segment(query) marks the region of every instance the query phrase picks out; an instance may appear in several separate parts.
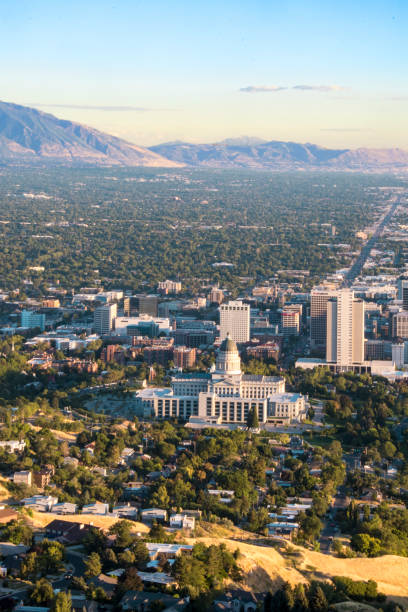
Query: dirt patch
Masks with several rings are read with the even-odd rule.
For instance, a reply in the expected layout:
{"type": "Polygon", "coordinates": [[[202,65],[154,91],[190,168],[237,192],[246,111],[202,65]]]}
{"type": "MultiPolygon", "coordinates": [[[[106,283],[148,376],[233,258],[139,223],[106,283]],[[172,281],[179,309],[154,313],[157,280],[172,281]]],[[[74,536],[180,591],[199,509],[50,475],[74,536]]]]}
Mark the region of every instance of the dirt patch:
{"type": "MultiPolygon", "coordinates": [[[[34,511],[31,521],[34,527],[45,527],[52,521],[56,519],[72,522],[87,524],[87,525],[91,524],[102,529],[107,530],[121,519],[110,517],[87,514],[78,514],[64,515],[60,516],[52,513],[42,513],[34,511]]],[[[148,526],[139,522],[132,522],[132,531],[135,532],[146,533],[150,530],[148,526]]]]}

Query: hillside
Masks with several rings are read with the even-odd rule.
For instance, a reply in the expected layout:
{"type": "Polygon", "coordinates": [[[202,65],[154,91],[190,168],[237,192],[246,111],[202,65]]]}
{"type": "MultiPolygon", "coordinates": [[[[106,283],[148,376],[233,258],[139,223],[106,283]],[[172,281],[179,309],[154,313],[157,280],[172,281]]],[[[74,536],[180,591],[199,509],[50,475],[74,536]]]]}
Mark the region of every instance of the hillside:
{"type": "Polygon", "coordinates": [[[283,555],[272,547],[246,543],[231,539],[205,537],[198,539],[207,545],[216,544],[223,542],[232,550],[240,549],[242,556],[239,563],[246,576],[245,583],[249,589],[257,591],[274,590],[284,581],[288,581],[292,585],[312,579],[326,580],[336,576],[345,576],[353,579],[366,581],[371,579],[377,582],[379,590],[404,606],[408,606],[408,586],[406,578],[408,574],[408,558],[389,555],[375,558],[364,558],[342,559],[316,552],[310,551],[300,547],[295,547],[295,555],[283,555]]]}
{"type": "Polygon", "coordinates": [[[0,164],[50,164],[72,165],[177,167],[181,164],[165,159],[159,154],[88,127],[66,120],[59,119],[53,115],[31,108],[10,103],[0,102],[0,164]]]}
{"type": "Polygon", "coordinates": [[[400,149],[330,149],[309,143],[305,144],[276,141],[266,142],[245,138],[243,139],[232,139],[212,144],[193,144],[182,142],[166,143],[151,147],[150,150],[176,162],[191,166],[199,166],[211,168],[248,168],[280,171],[291,170],[325,170],[348,171],[376,172],[383,171],[408,171],[408,152],[400,149]]]}

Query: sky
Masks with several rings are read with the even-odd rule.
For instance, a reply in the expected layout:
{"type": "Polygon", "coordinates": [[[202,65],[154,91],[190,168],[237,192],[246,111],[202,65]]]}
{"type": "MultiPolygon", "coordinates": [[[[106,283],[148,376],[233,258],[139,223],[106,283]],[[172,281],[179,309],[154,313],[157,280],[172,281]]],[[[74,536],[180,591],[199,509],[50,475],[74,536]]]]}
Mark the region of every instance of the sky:
{"type": "Polygon", "coordinates": [[[408,147],[408,0],[110,0],[0,0],[0,100],[32,106],[61,117],[82,123],[146,146],[168,141],[211,142],[246,135],[272,140],[310,142],[331,147],[408,147]]]}

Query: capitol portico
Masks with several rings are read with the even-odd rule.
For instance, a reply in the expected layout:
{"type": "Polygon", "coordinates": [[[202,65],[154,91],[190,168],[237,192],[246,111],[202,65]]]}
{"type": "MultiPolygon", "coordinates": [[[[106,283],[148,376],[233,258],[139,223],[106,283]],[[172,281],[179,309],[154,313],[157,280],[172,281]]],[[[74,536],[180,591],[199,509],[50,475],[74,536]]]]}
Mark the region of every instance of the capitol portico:
{"type": "Polygon", "coordinates": [[[256,409],[260,424],[268,423],[285,424],[295,421],[302,421],[305,415],[305,399],[301,394],[285,393],[285,381],[283,377],[242,374],[241,361],[236,343],[228,337],[221,344],[215,364],[208,373],[178,374],[172,378],[171,388],[146,388],[136,393],[137,408],[142,409],[145,417],[170,418],[180,418],[193,421],[201,421],[211,424],[245,424],[250,410],[256,409]]]}

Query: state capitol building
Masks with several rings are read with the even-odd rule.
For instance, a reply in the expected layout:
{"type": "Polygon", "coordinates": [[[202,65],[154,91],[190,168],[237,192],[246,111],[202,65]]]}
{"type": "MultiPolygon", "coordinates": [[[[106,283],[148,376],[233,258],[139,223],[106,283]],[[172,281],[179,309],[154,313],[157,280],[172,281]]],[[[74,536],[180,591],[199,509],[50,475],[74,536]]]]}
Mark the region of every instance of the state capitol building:
{"type": "Polygon", "coordinates": [[[282,377],[242,374],[241,369],[241,361],[236,343],[228,337],[221,344],[216,361],[208,373],[177,374],[172,379],[170,388],[145,388],[136,393],[136,408],[146,417],[155,417],[159,419],[178,418],[198,424],[227,424],[246,425],[248,412],[254,408],[257,412],[260,425],[268,423],[273,424],[288,424],[292,422],[299,422],[305,418],[305,398],[301,394],[285,392],[285,381],[282,377]]]}

